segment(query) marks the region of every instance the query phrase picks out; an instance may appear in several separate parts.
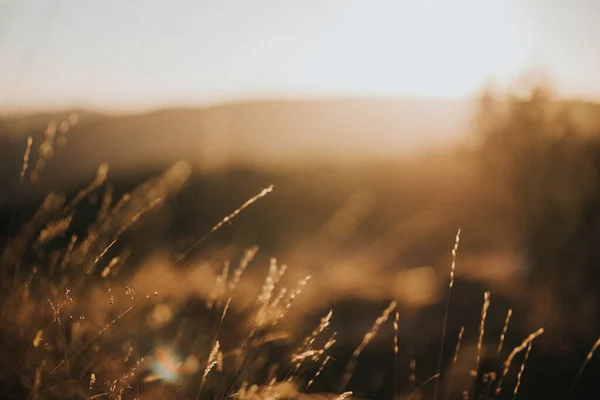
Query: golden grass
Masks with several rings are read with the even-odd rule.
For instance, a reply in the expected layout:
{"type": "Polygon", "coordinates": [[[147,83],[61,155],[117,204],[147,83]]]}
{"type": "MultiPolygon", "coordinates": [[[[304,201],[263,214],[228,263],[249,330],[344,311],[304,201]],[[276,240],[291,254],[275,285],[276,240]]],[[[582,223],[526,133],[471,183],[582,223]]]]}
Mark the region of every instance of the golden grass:
{"type": "Polygon", "coordinates": [[[199,239],[180,255],[178,259],[180,261],[184,259],[205,240],[209,236],[218,230],[224,225],[231,222],[235,217],[245,209],[267,195],[273,191],[273,185],[272,185],[262,190],[257,194],[249,199],[245,202],[239,207],[230,214],[225,217],[214,226],[211,228],[212,229],[199,239]]]}
{"type": "MultiPolygon", "coordinates": [[[[194,340],[185,359],[164,348],[143,349],[134,340],[140,336],[157,334],[158,329],[149,322],[154,312],[163,315],[166,324],[174,318],[174,305],[169,303],[169,292],[162,297],[151,287],[133,287],[113,278],[113,274],[128,260],[128,248],[112,255],[129,230],[161,206],[183,186],[190,173],[189,165],[178,163],[158,177],[147,182],[114,203],[112,186],[107,184],[108,166],[100,166],[95,179],[69,201],[60,194],[49,194],[38,210],[11,240],[2,253],[2,301],[5,306],[0,314],[1,333],[19,346],[18,351],[3,343],[0,350],[13,353],[14,368],[8,372],[10,383],[19,381],[34,399],[87,398],[125,399],[129,397],[153,399],[168,398],[260,399],[299,398],[312,388],[327,366],[336,362],[330,351],[337,342],[337,332],[326,333],[333,321],[333,309],[323,316],[316,327],[278,364],[264,357],[268,345],[290,339],[294,334],[282,330],[280,322],[289,314],[296,299],[310,280],[310,276],[301,279],[292,287],[284,286],[287,266],[272,258],[264,282],[248,315],[231,317],[232,298],[244,274],[258,252],[257,246],[246,249],[237,268],[231,270],[228,260],[216,278],[206,302],[207,310],[215,314],[215,326],[205,326],[197,334],[206,336],[194,340]],[[66,236],[80,204],[104,186],[104,193],[95,218],[84,234],[71,236],[65,246],[46,257],[47,272],[26,262],[26,255],[33,248],[41,250],[66,236]],[[222,328],[228,323],[240,327],[233,340],[222,328]],[[108,301],[94,303],[99,287],[108,301]],[[268,370],[268,378],[257,378],[259,371],[268,370]],[[93,318],[82,316],[86,312],[99,314],[93,318]],[[153,385],[161,381],[160,392],[153,385]],[[122,288],[125,296],[115,294],[122,288]]],[[[391,301],[355,348],[340,377],[338,394],[325,394],[325,398],[350,399],[354,392],[347,391],[362,354],[393,314],[393,395],[399,397],[398,373],[400,314],[397,301],[391,301]]],[[[433,400],[438,398],[451,297],[455,281],[457,254],[461,230],[455,236],[436,373],[417,385],[415,359],[410,359],[409,379],[414,388],[408,398],[420,397],[430,383],[435,382],[433,400]]],[[[544,331],[540,328],[511,351],[503,364],[493,395],[498,397],[515,356],[526,349],[512,395],[516,399],[533,342],[544,331]]],[[[247,208],[274,190],[269,185],[221,220],[176,259],[183,261],[210,235],[222,228],[247,208]]],[[[465,396],[473,395],[483,353],[485,328],[490,302],[490,292],[485,292],[480,321],[472,389],[465,396]]],[[[450,366],[446,399],[451,396],[453,379],[465,328],[461,326],[450,366]]],[[[33,140],[28,138],[20,175],[21,182],[27,174],[33,140]]],[[[46,149],[31,176],[37,178],[54,152],[46,149]]],[[[574,383],[574,388],[600,344],[599,338],[588,354],[574,383]]],[[[512,313],[509,308],[496,353],[501,354],[512,313]]],[[[61,125],[48,135],[42,145],[49,147],[57,130],[64,135],[69,129],[61,125]]],[[[162,279],[159,274],[150,280],[151,286],[162,279]]],[[[182,321],[177,337],[185,331],[182,321]]]]}
{"type": "Polygon", "coordinates": [[[345,390],[353,374],[357,364],[357,360],[359,356],[366,347],[373,339],[377,333],[382,324],[386,322],[392,312],[396,308],[397,304],[394,300],[389,305],[377,319],[369,331],[365,335],[361,343],[354,351],[350,360],[345,369],[340,386],[341,390],[345,390]]]}
{"type": "Polygon", "coordinates": [[[502,352],[503,346],[508,328],[513,311],[512,309],[509,309],[506,316],[502,331],[500,337],[499,346],[498,344],[497,353],[499,354],[502,352]]]}
{"type": "Polygon", "coordinates": [[[593,344],[577,374],[575,379],[570,389],[569,390],[569,396],[574,391],[586,368],[589,363],[593,357],[595,353],[600,346],[600,336],[593,344]]]}
{"type": "Polygon", "coordinates": [[[394,334],[394,358],[393,385],[394,397],[397,397],[398,393],[398,365],[399,351],[398,340],[399,322],[400,318],[399,313],[396,309],[395,316],[393,324],[394,334]]]}
{"type": "MultiPolygon", "coordinates": [[[[440,347],[438,355],[437,369],[437,373],[441,374],[444,343],[446,336],[447,327],[452,291],[454,284],[455,277],[456,259],[458,248],[459,246],[461,230],[459,229],[456,234],[454,246],[452,250],[452,261],[450,271],[450,277],[448,287],[446,304],[446,308],[444,313],[441,336],[440,343],[440,347]]],[[[434,390],[434,400],[438,400],[439,384],[439,380],[436,380],[434,390]]]]}
{"type": "Polygon", "coordinates": [[[482,309],[479,330],[479,335],[477,343],[477,355],[475,367],[473,373],[474,376],[477,376],[479,368],[483,343],[483,340],[485,332],[485,324],[487,317],[488,312],[490,303],[490,292],[484,292],[484,301],[482,309]]]}
{"type": "Polygon", "coordinates": [[[450,372],[449,382],[448,387],[446,399],[448,399],[452,392],[452,387],[454,378],[455,370],[459,355],[461,345],[465,327],[463,325],[459,332],[456,344],[450,372]]]}
{"type": "Polygon", "coordinates": [[[516,399],[521,383],[522,378],[525,368],[525,366],[530,354],[532,346],[531,342],[527,345],[527,350],[525,354],[524,358],[517,376],[517,382],[514,389],[513,394],[513,400],[516,399]]]}
{"type": "Polygon", "coordinates": [[[541,328],[531,334],[518,346],[513,349],[503,364],[502,374],[501,374],[494,393],[494,398],[497,398],[500,394],[504,378],[507,376],[510,366],[515,356],[529,346],[533,340],[543,334],[544,330],[545,329],[541,328]]]}
{"type": "Polygon", "coordinates": [[[416,385],[416,367],[417,365],[416,358],[411,358],[411,360],[409,362],[409,381],[413,386],[416,385]]]}
{"type": "Polygon", "coordinates": [[[23,163],[20,174],[20,179],[21,183],[22,183],[25,177],[29,164],[29,159],[33,142],[32,136],[28,136],[27,143],[25,151],[23,158],[23,163]]]}
{"type": "Polygon", "coordinates": [[[331,358],[328,354],[323,360],[319,368],[315,374],[309,381],[306,386],[307,391],[308,390],[319,376],[320,376],[322,372],[328,363],[331,359],[331,358]]]}

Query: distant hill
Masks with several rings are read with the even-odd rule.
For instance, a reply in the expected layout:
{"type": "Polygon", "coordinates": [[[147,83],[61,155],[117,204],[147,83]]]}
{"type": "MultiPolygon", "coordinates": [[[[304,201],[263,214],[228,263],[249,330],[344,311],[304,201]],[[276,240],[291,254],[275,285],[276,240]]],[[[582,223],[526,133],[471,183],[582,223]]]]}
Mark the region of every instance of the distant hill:
{"type": "MultiPolygon", "coordinates": [[[[68,130],[65,147],[55,149],[54,157],[46,163],[42,184],[80,184],[91,176],[102,162],[109,163],[113,175],[160,168],[177,160],[187,159],[201,170],[210,171],[231,165],[243,164],[277,169],[309,164],[395,159],[430,147],[441,147],[465,137],[474,109],[473,104],[466,101],[440,100],[343,99],[315,101],[261,101],[232,103],[204,108],[166,109],[139,114],[113,115],[79,111],[77,124],[68,130]]],[[[11,192],[17,183],[27,136],[32,136],[34,141],[30,167],[36,162],[38,149],[43,140],[45,127],[53,120],[59,125],[73,112],[60,112],[0,118],[0,184],[6,194],[11,192]]],[[[571,102],[578,118],[591,126],[598,126],[598,104],[571,102]]]]}
{"type": "MultiPolygon", "coordinates": [[[[161,153],[198,155],[214,145],[213,141],[227,143],[230,158],[266,162],[272,158],[278,162],[286,160],[295,161],[310,156],[344,157],[367,153],[406,153],[424,145],[456,138],[464,128],[468,110],[465,103],[456,101],[400,100],[377,99],[373,100],[279,101],[263,101],[236,103],[196,109],[167,109],[146,113],[113,116],[80,112],[80,123],[76,130],[78,136],[84,136],[96,146],[93,157],[118,157],[121,152],[128,159],[131,151],[157,149],[161,153]],[[99,143],[113,143],[107,147],[99,143]],[[127,148],[131,145],[139,149],[127,148]]],[[[69,113],[48,113],[4,120],[0,128],[0,134],[10,131],[25,135],[37,133],[50,121],[65,119],[69,113]]]]}
{"type": "MultiPolygon", "coordinates": [[[[67,182],[79,181],[94,171],[100,163],[107,162],[114,171],[124,172],[163,166],[179,159],[187,159],[201,169],[211,170],[232,164],[247,164],[281,168],[310,162],[336,162],[399,157],[428,146],[445,144],[459,138],[468,126],[469,110],[466,102],[447,101],[373,99],[302,101],[261,101],[225,104],[206,108],[166,109],[139,114],[111,115],[77,111],[78,121],[66,134],[67,144],[62,148],[55,148],[55,154],[44,173],[44,180],[67,182]]],[[[37,151],[48,123],[66,121],[71,112],[56,112],[0,119],[0,163],[2,170],[0,183],[5,188],[14,186],[8,183],[17,180],[27,137],[31,135],[34,139],[32,162],[35,163],[37,151]]]]}

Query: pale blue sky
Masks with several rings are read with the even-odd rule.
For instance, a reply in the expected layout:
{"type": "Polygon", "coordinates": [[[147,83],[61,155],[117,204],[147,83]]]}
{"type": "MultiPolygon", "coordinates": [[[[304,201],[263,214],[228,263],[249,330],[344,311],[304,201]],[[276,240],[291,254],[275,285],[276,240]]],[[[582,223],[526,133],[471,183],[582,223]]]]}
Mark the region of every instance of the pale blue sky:
{"type": "Polygon", "coordinates": [[[340,96],[461,97],[472,93],[491,74],[503,83],[524,67],[544,67],[551,73],[559,90],[566,95],[600,98],[600,0],[215,0],[0,0],[0,109],[6,110],[79,106],[107,109],[159,107],[164,105],[201,104],[251,98],[340,96]]]}

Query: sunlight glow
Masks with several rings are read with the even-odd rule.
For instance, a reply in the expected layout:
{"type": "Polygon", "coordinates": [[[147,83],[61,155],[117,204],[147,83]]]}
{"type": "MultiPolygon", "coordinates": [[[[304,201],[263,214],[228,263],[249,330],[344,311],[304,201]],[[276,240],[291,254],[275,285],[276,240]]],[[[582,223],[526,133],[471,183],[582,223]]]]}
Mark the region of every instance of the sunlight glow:
{"type": "Polygon", "coordinates": [[[8,61],[0,66],[0,91],[7,93],[0,101],[0,108],[60,106],[81,106],[122,109],[154,107],[170,105],[215,103],[258,98],[372,96],[417,97],[462,97],[473,93],[490,77],[502,85],[528,65],[534,45],[529,21],[525,21],[518,2],[513,1],[469,0],[444,1],[430,0],[322,1],[309,5],[304,2],[280,2],[264,0],[206,3],[187,0],[176,6],[153,7],[148,3],[107,0],[101,3],[69,2],[52,13],[44,13],[45,9],[52,10],[49,1],[46,7],[32,7],[26,3],[12,3],[7,12],[9,24],[0,36],[0,58],[8,61]],[[27,30],[27,26],[41,26],[38,31],[27,30]]]}

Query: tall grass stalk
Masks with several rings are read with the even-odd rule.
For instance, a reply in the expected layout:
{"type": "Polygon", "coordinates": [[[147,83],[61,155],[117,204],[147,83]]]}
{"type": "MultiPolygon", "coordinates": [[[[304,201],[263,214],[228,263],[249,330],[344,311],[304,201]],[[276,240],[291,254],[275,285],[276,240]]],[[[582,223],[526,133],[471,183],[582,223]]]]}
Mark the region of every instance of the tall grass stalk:
{"type": "MultiPolygon", "coordinates": [[[[452,291],[454,285],[456,262],[456,257],[460,240],[461,229],[459,229],[456,234],[454,246],[452,250],[452,262],[450,270],[450,278],[447,293],[446,306],[443,319],[442,329],[436,370],[439,375],[441,373],[443,357],[444,343],[446,336],[448,318],[449,314],[452,291]]],[[[434,392],[434,400],[438,400],[439,386],[439,379],[435,381],[434,392]]]]}

